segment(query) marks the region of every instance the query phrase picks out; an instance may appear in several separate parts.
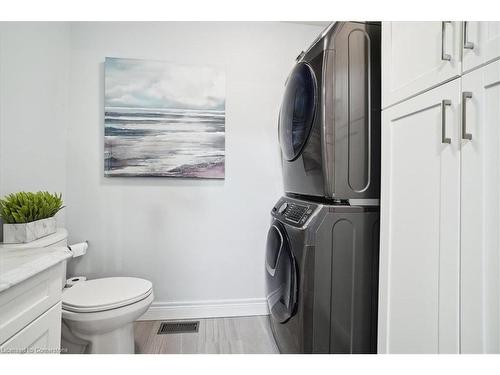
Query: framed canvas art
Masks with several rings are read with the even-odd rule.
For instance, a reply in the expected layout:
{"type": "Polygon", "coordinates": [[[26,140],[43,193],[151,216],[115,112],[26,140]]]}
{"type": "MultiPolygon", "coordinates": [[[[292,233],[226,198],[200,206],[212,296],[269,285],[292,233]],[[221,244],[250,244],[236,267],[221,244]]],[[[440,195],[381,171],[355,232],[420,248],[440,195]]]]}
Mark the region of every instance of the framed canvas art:
{"type": "Polygon", "coordinates": [[[105,176],[149,176],[223,179],[225,175],[225,71],[220,68],[208,66],[180,65],[166,62],[117,58],[105,58],[105,109],[104,124],[105,132],[104,141],[105,149],[104,170],[105,176]]]}

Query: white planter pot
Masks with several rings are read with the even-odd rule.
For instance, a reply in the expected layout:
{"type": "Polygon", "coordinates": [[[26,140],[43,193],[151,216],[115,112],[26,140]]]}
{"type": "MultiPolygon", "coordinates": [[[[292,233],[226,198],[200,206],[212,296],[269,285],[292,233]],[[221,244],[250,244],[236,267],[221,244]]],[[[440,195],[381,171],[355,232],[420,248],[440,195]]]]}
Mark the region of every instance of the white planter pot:
{"type": "Polygon", "coordinates": [[[56,232],[56,219],[53,217],[22,224],[3,224],[3,243],[24,243],[31,242],[37,239],[51,234],[56,232]]]}

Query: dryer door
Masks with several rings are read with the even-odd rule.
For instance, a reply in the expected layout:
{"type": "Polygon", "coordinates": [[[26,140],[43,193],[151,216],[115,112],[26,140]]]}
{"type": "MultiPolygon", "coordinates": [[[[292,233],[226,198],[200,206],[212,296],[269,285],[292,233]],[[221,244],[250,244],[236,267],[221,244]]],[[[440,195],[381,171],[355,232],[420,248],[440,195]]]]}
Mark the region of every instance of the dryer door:
{"type": "Polygon", "coordinates": [[[296,260],[292,253],[285,228],[282,224],[276,221],[274,222],[269,230],[267,238],[266,263],[266,276],[267,298],[268,305],[270,312],[274,319],[281,323],[285,323],[295,314],[296,310],[298,294],[298,273],[296,260]]]}
{"type": "Polygon", "coordinates": [[[279,117],[279,135],[282,152],[285,159],[291,161],[297,158],[300,154],[308,138],[313,122],[317,105],[317,87],[316,78],[312,69],[307,63],[299,63],[293,69],[287,81],[279,117]]]}

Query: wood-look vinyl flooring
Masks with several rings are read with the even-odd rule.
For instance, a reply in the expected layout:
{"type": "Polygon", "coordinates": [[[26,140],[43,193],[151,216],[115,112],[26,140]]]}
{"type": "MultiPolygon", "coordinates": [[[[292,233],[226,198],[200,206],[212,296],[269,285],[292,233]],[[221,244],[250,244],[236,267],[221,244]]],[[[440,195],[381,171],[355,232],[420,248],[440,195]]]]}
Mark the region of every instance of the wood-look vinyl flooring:
{"type": "Polygon", "coordinates": [[[199,330],[195,333],[157,334],[161,321],[139,321],[134,323],[136,353],[141,354],[270,354],[279,353],[270,328],[268,316],[254,316],[250,317],[239,317],[204,319],[191,319],[187,321],[200,321],[199,330]]]}

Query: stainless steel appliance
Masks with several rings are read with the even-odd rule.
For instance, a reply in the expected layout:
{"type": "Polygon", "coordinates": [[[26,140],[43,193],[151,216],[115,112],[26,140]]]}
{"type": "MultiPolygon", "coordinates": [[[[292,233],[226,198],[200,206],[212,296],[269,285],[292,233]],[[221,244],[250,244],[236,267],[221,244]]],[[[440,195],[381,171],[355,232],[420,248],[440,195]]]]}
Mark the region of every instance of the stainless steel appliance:
{"type": "Polygon", "coordinates": [[[279,136],[282,153],[282,162],[285,193],[334,199],[378,199],[380,179],[380,110],[381,104],[380,81],[380,25],[375,23],[345,22],[336,22],[327,28],[305,53],[301,54],[287,80],[279,117],[279,136]]]}
{"type": "Polygon", "coordinates": [[[271,328],[281,353],[375,353],[377,336],[378,241],[379,231],[379,216],[378,207],[368,207],[344,205],[326,205],[315,202],[282,197],[272,209],[272,222],[268,233],[265,265],[266,270],[267,299],[270,312],[271,328]]]}
{"type": "Polygon", "coordinates": [[[301,54],[287,81],[279,118],[279,131],[285,194],[272,209],[272,221],[267,240],[266,263],[266,284],[271,326],[280,351],[284,353],[376,353],[378,275],[380,167],[380,24],[372,22],[334,22],[324,31],[306,52],[301,54]]]}

